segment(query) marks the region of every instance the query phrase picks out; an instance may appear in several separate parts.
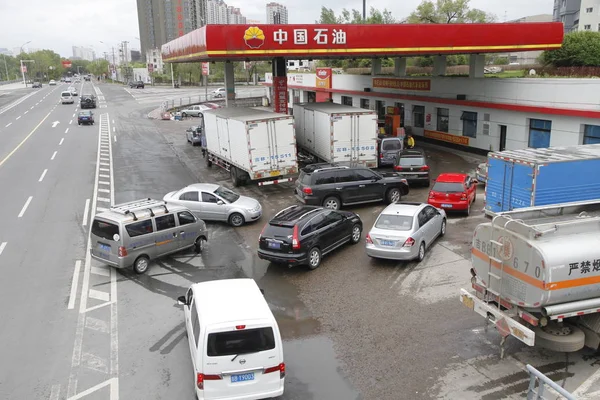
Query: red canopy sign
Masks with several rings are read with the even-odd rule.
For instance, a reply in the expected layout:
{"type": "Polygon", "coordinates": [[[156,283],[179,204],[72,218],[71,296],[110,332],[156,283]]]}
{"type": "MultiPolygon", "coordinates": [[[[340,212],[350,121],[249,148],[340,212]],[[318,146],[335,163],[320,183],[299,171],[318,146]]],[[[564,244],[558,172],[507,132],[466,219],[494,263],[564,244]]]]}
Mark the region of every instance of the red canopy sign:
{"type": "Polygon", "coordinates": [[[68,60],[64,60],[63,62],[62,60],[62,66],[65,68],[71,68],[72,66],[72,62],[68,60]]]}

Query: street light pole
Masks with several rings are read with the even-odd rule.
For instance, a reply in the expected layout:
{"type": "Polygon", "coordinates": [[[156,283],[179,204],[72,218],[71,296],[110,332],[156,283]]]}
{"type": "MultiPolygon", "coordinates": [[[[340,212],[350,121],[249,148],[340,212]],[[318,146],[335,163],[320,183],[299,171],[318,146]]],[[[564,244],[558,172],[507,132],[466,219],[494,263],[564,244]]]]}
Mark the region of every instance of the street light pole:
{"type": "Polygon", "coordinates": [[[6,60],[6,56],[7,55],[3,54],[4,64],[5,65],[6,79],[7,81],[10,80],[9,78],[7,66],[6,60]]]}
{"type": "Polygon", "coordinates": [[[25,87],[27,87],[27,84],[25,80],[25,75],[23,63],[26,62],[36,63],[35,62],[35,60],[20,60],[21,69],[23,80],[24,85],[25,83],[25,87]]]}
{"type": "Polygon", "coordinates": [[[366,23],[366,0],[363,0],[363,23],[366,23]]]}
{"type": "MultiPolygon", "coordinates": [[[[25,77],[23,67],[23,60],[20,60],[21,65],[21,69],[23,81],[23,85],[24,83],[27,88],[26,80],[25,82],[25,77]]],[[[30,41],[27,42],[20,46],[20,54],[24,53],[23,52],[23,47],[28,44],[32,42],[30,41]]]]}

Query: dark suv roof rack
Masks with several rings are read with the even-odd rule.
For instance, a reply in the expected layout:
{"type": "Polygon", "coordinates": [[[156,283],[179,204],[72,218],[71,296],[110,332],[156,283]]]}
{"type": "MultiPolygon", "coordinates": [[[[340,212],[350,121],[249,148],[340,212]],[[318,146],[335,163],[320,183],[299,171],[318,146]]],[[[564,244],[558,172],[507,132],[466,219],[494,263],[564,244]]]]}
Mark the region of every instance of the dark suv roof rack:
{"type": "Polygon", "coordinates": [[[124,215],[132,214],[134,222],[138,219],[135,212],[144,211],[148,211],[151,217],[156,216],[152,208],[161,207],[165,213],[169,212],[165,201],[159,200],[154,200],[150,198],[146,198],[148,199],[138,200],[119,204],[111,207],[110,210],[116,213],[124,215]]]}
{"type": "Polygon", "coordinates": [[[295,206],[288,207],[284,209],[279,212],[272,218],[270,222],[276,225],[283,226],[292,226],[296,224],[300,220],[304,218],[308,215],[319,211],[323,211],[322,207],[307,206],[301,205],[293,205],[295,206]],[[284,213],[298,209],[299,213],[294,213],[289,220],[279,220],[278,218],[284,213]]]}
{"type": "Polygon", "coordinates": [[[347,169],[350,167],[346,166],[341,166],[335,163],[316,163],[314,164],[310,164],[303,168],[303,171],[310,173],[317,172],[322,170],[339,169],[347,169]]]}

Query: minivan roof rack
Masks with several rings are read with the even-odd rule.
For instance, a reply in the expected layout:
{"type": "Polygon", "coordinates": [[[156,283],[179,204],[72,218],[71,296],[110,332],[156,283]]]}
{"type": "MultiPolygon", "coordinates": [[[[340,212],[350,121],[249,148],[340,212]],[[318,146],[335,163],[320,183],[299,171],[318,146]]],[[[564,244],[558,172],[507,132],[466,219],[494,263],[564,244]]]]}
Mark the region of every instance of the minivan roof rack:
{"type": "Polygon", "coordinates": [[[139,200],[118,204],[111,207],[110,210],[123,215],[127,215],[132,214],[134,221],[138,219],[135,213],[140,211],[145,210],[149,211],[151,217],[154,217],[155,215],[152,208],[156,207],[160,207],[164,208],[164,212],[167,213],[169,212],[165,201],[148,198],[147,199],[139,200]]]}

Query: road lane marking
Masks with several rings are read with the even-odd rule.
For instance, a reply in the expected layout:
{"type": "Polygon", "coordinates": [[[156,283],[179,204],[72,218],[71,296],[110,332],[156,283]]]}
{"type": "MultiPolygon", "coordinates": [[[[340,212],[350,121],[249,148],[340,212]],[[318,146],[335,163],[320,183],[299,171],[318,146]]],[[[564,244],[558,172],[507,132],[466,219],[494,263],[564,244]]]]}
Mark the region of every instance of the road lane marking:
{"type": "Polygon", "coordinates": [[[51,159],[51,160],[55,160],[54,159],[57,154],[57,151],[55,151],[52,156],[51,159]]]}
{"type": "Polygon", "coordinates": [[[79,276],[81,268],[81,260],[77,260],[75,263],[75,267],[72,282],[68,305],[69,310],[74,308],[75,303],[76,299],[79,276]]]}
{"type": "Polygon", "coordinates": [[[73,114],[72,118],[75,118],[76,114],[73,114]]]}
{"type": "Polygon", "coordinates": [[[102,202],[111,203],[111,200],[109,198],[99,197],[98,196],[97,200],[102,202]]]}
{"type": "Polygon", "coordinates": [[[65,134],[68,133],[69,129],[70,128],[66,128],[65,133],[65,134]]]}
{"type": "Polygon", "coordinates": [[[33,196],[30,196],[27,200],[18,216],[18,218],[19,218],[23,217],[24,213],[25,213],[29,205],[32,200],[33,196]]]}
{"type": "Polygon", "coordinates": [[[94,289],[89,289],[88,295],[91,298],[102,301],[106,301],[106,302],[110,301],[110,294],[106,292],[101,291],[94,289]]]}
{"type": "Polygon", "coordinates": [[[98,267],[92,266],[91,269],[91,273],[93,273],[97,275],[108,277],[110,277],[111,273],[110,268],[106,266],[102,266],[98,267]]]}
{"type": "MultiPolygon", "coordinates": [[[[117,272],[116,268],[111,268],[111,301],[112,299],[111,309],[111,373],[115,378],[114,384],[111,387],[111,400],[118,400],[119,392],[118,386],[119,382],[118,377],[119,370],[118,337],[118,319],[117,296],[117,272]]],[[[109,139],[110,171],[110,191],[111,205],[115,204],[114,177],[114,171],[112,155],[112,146],[109,139]]],[[[108,125],[107,134],[110,137],[110,121],[107,114],[108,125]]]]}
{"type": "Polygon", "coordinates": [[[110,176],[105,174],[100,174],[99,177],[104,178],[110,178],[110,176]]]}
{"type": "Polygon", "coordinates": [[[84,208],[84,213],[83,217],[82,226],[86,226],[87,224],[89,211],[90,199],[86,199],[85,205],[84,208]]]}
{"type": "Polygon", "coordinates": [[[99,184],[108,185],[110,185],[110,182],[106,181],[99,181],[99,184]]]}
{"type": "Polygon", "coordinates": [[[72,124],[73,120],[71,120],[70,119],[69,124],[72,124]]]}
{"type": "Polygon", "coordinates": [[[42,182],[48,170],[46,168],[41,175],[38,182],[42,182]]]}
{"type": "Polygon", "coordinates": [[[50,111],[40,122],[16,147],[1,161],[0,162],[0,168],[24,143],[25,143],[41,125],[44,121],[48,118],[52,111],[50,111]]]}
{"type": "MultiPolygon", "coordinates": [[[[34,109],[35,106],[33,106],[29,109],[34,109]]],[[[36,105],[37,105],[37,104],[36,103],[36,105]]]]}
{"type": "Polygon", "coordinates": [[[115,127],[112,128],[113,132],[115,132],[115,127]]]}
{"type": "Polygon", "coordinates": [[[107,168],[99,168],[100,172],[101,171],[109,172],[110,170],[107,168]]]}
{"type": "Polygon", "coordinates": [[[49,400],[59,400],[60,392],[60,384],[56,384],[52,386],[49,400]]]}
{"type": "Polygon", "coordinates": [[[61,138],[60,143],[59,141],[59,146],[62,145],[62,144],[64,140],[64,138],[61,138]]]}
{"type": "Polygon", "coordinates": [[[5,127],[9,127],[11,124],[12,126],[12,122],[8,123],[5,127]]]}
{"type": "Polygon", "coordinates": [[[21,117],[21,116],[19,116],[15,118],[17,119],[15,120],[19,120],[21,117]]]}
{"type": "Polygon", "coordinates": [[[114,142],[117,142],[117,138],[115,134],[114,137],[114,142]]]}
{"type": "Polygon", "coordinates": [[[28,110],[27,110],[23,113],[26,114],[30,111],[28,110]]]}
{"type": "Polygon", "coordinates": [[[110,193],[110,190],[108,189],[98,189],[99,192],[104,193],[110,193]]]}
{"type": "Polygon", "coordinates": [[[4,242],[0,244],[0,255],[2,254],[7,244],[7,242],[4,242]]]}

